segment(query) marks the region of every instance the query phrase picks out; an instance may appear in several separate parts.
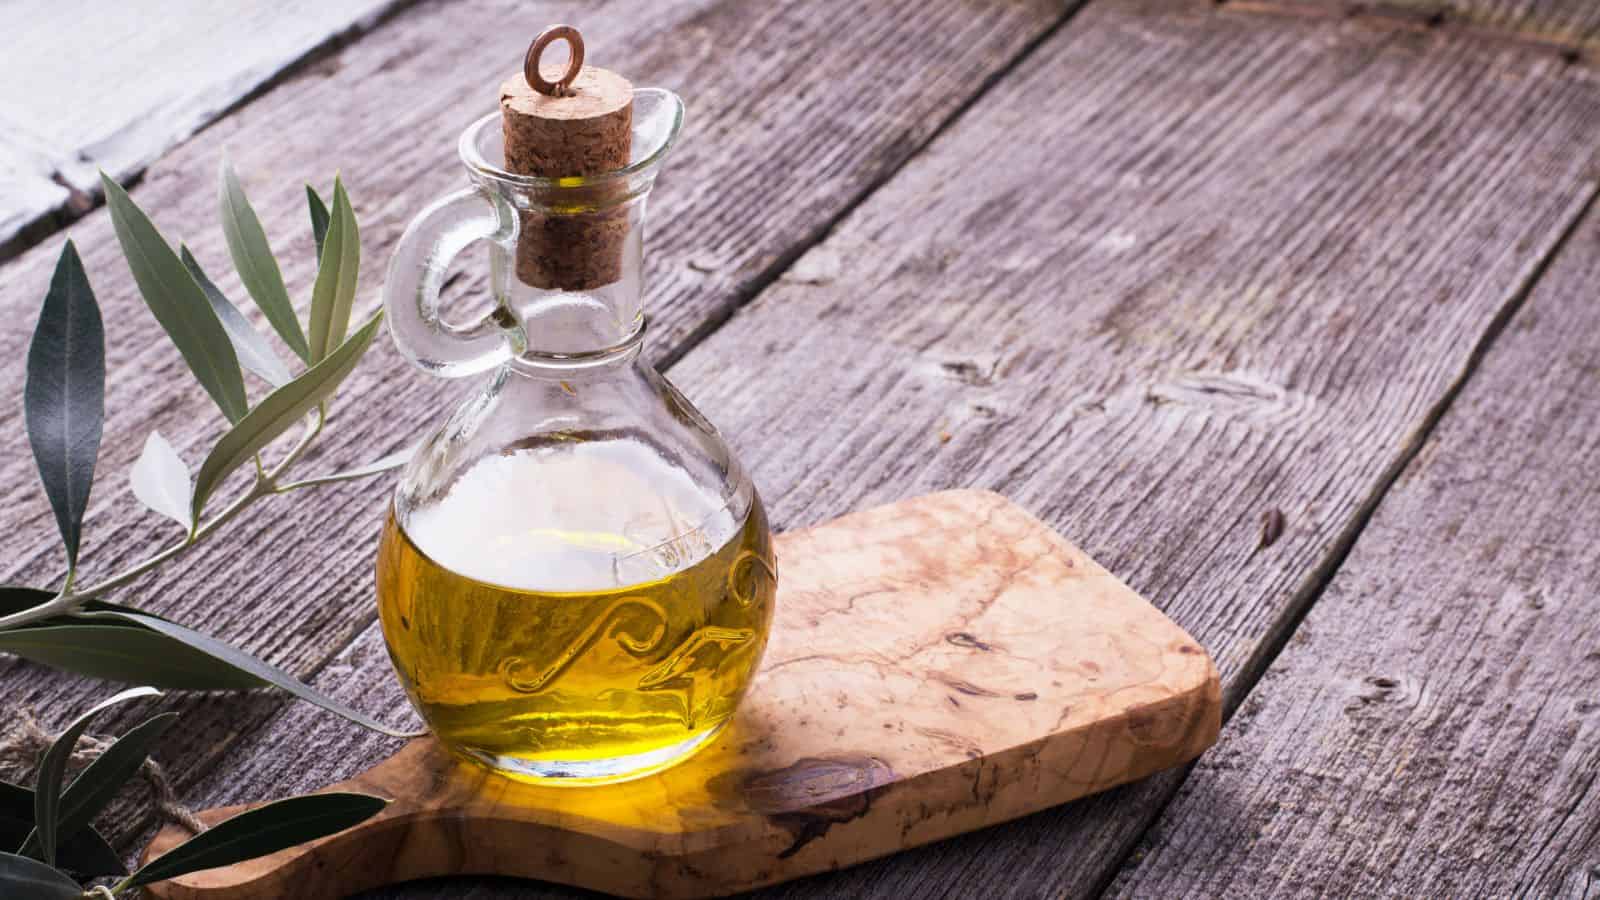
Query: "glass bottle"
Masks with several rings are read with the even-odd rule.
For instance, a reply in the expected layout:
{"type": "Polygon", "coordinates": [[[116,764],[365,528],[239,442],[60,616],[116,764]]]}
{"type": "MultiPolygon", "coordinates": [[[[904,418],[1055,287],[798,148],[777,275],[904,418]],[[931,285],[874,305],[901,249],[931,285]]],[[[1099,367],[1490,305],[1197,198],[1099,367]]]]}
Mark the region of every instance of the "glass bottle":
{"type": "Polygon", "coordinates": [[[426,371],[448,377],[493,373],[420,448],[404,471],[382,537],[377,566],[379,616],[394,667],[416,708],[437,736],[454,751],[519,780],[578,784],[622,780],[667,767],[703,746],[729,721],[758,664],[771,625],[776,578],[767,520],[752,483],[714,427],[640,355],[647,324],[641,308],[645,199],[682,122],[682,103],[671,91],[635,91],[631,165],[593,177],[544,179],[504,171],[498,112],[468,127],[458,146],[473,186],[435,202],[411,224],[394,253],[384,291],[391,333],[402,352],[426,371]],[[617,280],[584,290],[541,289],[522,283],[515,273],[517,240],[532,227],[558,220],[560,228],[626,223],[617,280]],[[439,292],[452,257],[480,240],[488,243],[493,311],[464,326],[441,319],[439,292]]]}

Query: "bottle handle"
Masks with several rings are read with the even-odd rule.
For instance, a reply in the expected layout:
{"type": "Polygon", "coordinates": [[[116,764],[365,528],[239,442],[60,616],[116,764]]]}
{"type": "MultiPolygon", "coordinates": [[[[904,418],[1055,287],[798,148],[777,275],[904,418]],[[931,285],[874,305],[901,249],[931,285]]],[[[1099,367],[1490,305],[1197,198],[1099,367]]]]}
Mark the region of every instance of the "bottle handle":
{"type": "MultiPolygon", "coordinates": [[[[504,198],[490,191],[470,187],[441,198],[422,211],[408,226],[392,255],[382,292],[390,333],[402,354],[424,370],[447,378],[478,374],[508,361],[514,353],[509,335],[492,310],[474,322],[459,326],[440,317],[440,294],[449,265],[462,250],[482,239],[507,247],[514,247],[519,217],[504,198]]],[[[497,281],[504,276],[497,263],[492,278],[497,281]]],[[[492,291],[497,298],[504,294],[495,283],[492,291]]]]}

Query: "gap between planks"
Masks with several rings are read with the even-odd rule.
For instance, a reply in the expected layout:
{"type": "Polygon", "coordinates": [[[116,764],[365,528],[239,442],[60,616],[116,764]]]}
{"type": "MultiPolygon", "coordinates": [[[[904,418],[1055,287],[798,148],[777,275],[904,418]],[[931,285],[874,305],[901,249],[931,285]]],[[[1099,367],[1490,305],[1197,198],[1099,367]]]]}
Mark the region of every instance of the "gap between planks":
{"type": "Polygon", "coordinates": [[[1593,356],[1583,351],[1594,317],[1585,300],[1600,258],[1595,251],[1600,222],[1591,204],[1502,331],[1376,514],[1346,563],[1242,708],[1227,735],[1170,807],[1107,892],[1114,896],[1220,895],[1591,896],[1600,876],[1594,742],[1593,662],[1600,662],[1591,610],[1596,570],[1582,538],[1593,531],[1591,461],[1597,451],[1593,356]]]}
{"type": "Polygon", "coordinates": [[[788,271],[805,252],[827,240],[836,227],[958,122],[967,111],[976,107],[996,85],[1059,33],[1090,0],[1071,0],[1060,17],[1023,46],[1010,60],[987,75],[963,105],[954,109],[897,163],[869,182],[835,213],[778,256],[771,264],[751,278],[748,284],[736,290],[730,303],[705,318],[685,335],[682,341],[657,363],[658,370],[665,372],[724,325],[743,307],[753,301],[788,271]]]}
{"type": "MultiPolygon", "coordinates": [[[[1446,388],[1379,480],[1335,542],[1327,558],[1314,570],[1312,583],[1293,599],[1277,628],[1265,637],[1231,684],[1224,684],[1223,719],[1224,730],[1329,586],[1382,503],[1428,441],[1513,318],[1521,310],[1554,261],[1591,214],[1600,195],[1600,182],[1590,181],[1586,194],[1574,199],[1572,211],[1552,241],[1530,263],[1528,273],[1493,318],[1473,348],[1457,378],[1446,388]]],[[[1175,788],[1188,778],[1196,764],[1190,762],[1174,779],[1174,789],[1149,811],[1135,841],[1129,844],[1117,864],[1109,868],[1093,891],[1095,897],[1107,897],[1119,876],[1128,868],[1129,861],[1178,794],[1175,788]]],[[[1290,6],[1268,0],[1236,0],[1225,5],[1286,10],[1290,6]]],[[[1462,30],[1473,36],[1486,33],[1505,38],[1500,30],[1477,27],[1462,30]]],[[[1548,48],[1550,42],[1519,40],[1515,41],[1548,48]]],[[[1568,63],[1576,61],[1574,49],[1562,54],[1568,63]]],[[[1430,20],[1427,27],[1437,27],[1441,22],[1430,20]]]]}
{"type": "MultiPolygon", "coordinates": [[[[655,368],[665,372],[729,321],[739,310],[753,301],[782,276],[805,252],[827,239],[837,226],[959,120],[966,111],[976,106],[1002,79],[1063,29],[1090,0],[1074,0],[1057,20],[1027,43],[1005,64],[986,76],[966,102],[941,120],[938,125],[901,160],[869,183],[839,210],[781,254],[768,266],[755,275],[747,286],[736,289],[729,303],[722,306],[685,334],[681,342],[661,358],[655,368]]],[[[376,609],[360,620],[362,626],[345,642],[324,655],[300,680],[309,684],[333,661],[350,650],[377,618],[376,609]]],[[[236,736],[242,738],[271,724],[268,718],[260,722],[254,730],[236,736]]]]}
{"type": "MultiPolygon", "coordinates": [[[[719,318],[717,325],[708,328],[702,327],[691,338],[690,345],[697,345],[720,327],[721,323],[726,321],[738,307],[761,294],[794,260],[798,253],[785,253],[759,273],[756,281],[745,291],[738,293],[724,315],[719,318]]],[[[900,161],[889,174],[865,186],[855,199],[849,202],[846,209],[838,214],[829,218],[812,232],[807,234],[803,240],[802,249],[824,239],[841,219],[860,204],[865,198],[891,179],[894,173],[899,171],[905,165],[905,161],[900,161]]],[[[1381,501],[1382,494],[1387,488],[1387,484],[1392,482],[1392,473],[1385,472],[1386,476],[1390,476],[1381,489],[1361,508],[1364,512],[1381,501]]],[[[955,111],[942,122],[935,132],[935,136],[943,131],[966,111],[964,107],[955,111]]],[[[1431,430],[1431,424],[1437,421],[1448,401],[1455,394],[1452,390],[1448,396],[1441,401],[1440,406],[1428,420],[1428,424],[1425,430],[1431,430]]],[[[1025,55],[1046,38],[1041,38],[1003,67],[1003,71],[1010,71],[1025,55]]],[[[1502,319],[1515,313],[1510,305],[1521,302],[1514,297],[1508,307],[1500,311],[1494,321],[1503,323],[1502,319]]],[[[323,659],[309,677],[326,666],[336,653],[323,659]]],[[[980,92],[979,97],[999,78],[997,76],[986,80],[980,92]]],[[[1585,209],[1593,201],[1594,193],[1592,187],[1583,202],[1585,209]]],[[[1053,32],[1059,29],[1067,19],[1064,17],[1048,30],[1053,32]]],[[[1422,442],[1418,439],[1410,444],[1410,455],[1414,455],[1415,449],[1422,442]]],[[[1537,271],[1533,272],[1530,277],[1536,279],[1543,269],[1536,266],[1537,271]]],[[[682,356],[681,352],[673,355],[673,363],[682,356]]],[[[1410,458],[1409,455],[1400,461],[1400,468],[1410,458]]],[[[1525,295],[1526,287],[1517,293],[1517,296],[1525,295]]],[[[1563,236],[1570,231],[1570,226],[1562,232],[1563,236]]],[[[1491,326],[1490,332],[1497,333],[1496,329],[1491,326]]],[[[918,147],[925,146],[927,142],[923,141],[918,147]]],[[[1359,522],[1364,523],[1365,518],[1361,517],[1359,522]]],[[[1311,597],[1309,602],[1314,602],[1315,597],[1311,597]]],[[[1319,585],[1326,581],[1318,580],[1319,585]]],[[[1493,339],[1486,335],[1486,339],[1493,339]]]]}
{"type": "MultiPolygon", "coordinates": [[[[933,113],[919,118],[887,118],[887,125],[895,132],[904,132],[893,143],[881,137],[873,141],[862,141],[868,145],[869,157],[861,164],[862,176],[857,179],[835,178],[823,184],[820,189],[828,189],[829,185],[844,182],[828,193],[835,203],[846,203],[865,189],[875,190],[885,179],[872,180],[883,166],[891,166],[898,170],[904,159],[928,142],[921,137],[929,128],[940,129],[948,122],[951,113],[958,108],[973,86],[981,86],[984,90],[995,80],[985,77],[991,68],[1010,66],[1021,49],[1037,43],[1028,41],[1029,36],[1057,25],[1082,4],[1074,2],[1053,1],[1048,3],[1036,3],[1013,6],[1014,14],[989,20],[980,19],[972,28],[959,30],[963,46],[972,47],[971,51],[959,54],[953,59],[946,54],[940,54],[939,64],[946,71],[961,72],[965,69],[972,69],[976,77],[949,78],[937,83],[959,86],[953,94],[949,87],[939,92],[942,102],[933,105],[933,113]],[[1019,19],[1028,26],[1025,34],[1018,34],[1015,29],[1019,19]]],[[[734,301],[737,297],[750,298],[739,291],[740,283],[750,276],[737,277],[737,268],[747,265],[752,275],[759,274],[783,258],[781,251],[790,241],[803,239],[817,229],[813,222],[820,220],[833,220],[833,203],[829,203],[821,212],[803,217],[810,220],[804,229],[796,229],[789,235],[769,227],[772,256],[765,257],[755,256],[755,265],[736,258],[730,264],[729,288],[724,296],[717,296],[723,292],[707,288],[698,291],[718,302],[699,304],[705,311],[697,310],[693,304],[685,304],[696,319],[707,312],[715,314],[723,304],[734,301]]],[[[162,209],[180,208],[175,206],[165,208],[161,205],[164,190],[169,204],[174,204],[170,179],[174,177],[173,166],[182,166],[201,152],[209,153],[212,145],[219,143],[232,131],[225,122],[224,127],[213,133],[211,139],[180,145],[173,154],[165,158],[165,171],[157,170],[146,189],[155,191],[156,205],[152,207],[160,215],[162,209]]],[[[253,702],[237,701],[246,703],[236,721],[240,720],[239,725],[248,729],[242,734],[248,734],[258,730],[249,725],[270,718],[292,704],[282,697],[261,697],[253,702]]],[[[320,640],[310,647],[312,651],[301,657],[301,662],[293,667],[297,674],[308,677],[324,670],[333,656],[324,656],[320,640]]],[[[687,270],[694,268],[692,260],[684,260],[681,235],[675,245],[670,227],[666,234],[667,239],[664,244],[657,237],[658,255],[681,266],[687,263],[687,270]]],[[[287,83],[275,92],[269,92],[271,97],[298,96],[308,93],[316,94],[316,85],[301,85],[305,78],[287,77],[287,83]]],[[[372,255],[379,256],[386,247],[382,241],[386,224],[389,230],[398,231],[393,217],[401,214],[401,210],[393,209],[386,220],[381,212],[376,225],[370,232],[380,236],[372,255]]],[[[267,110],[258,115],[263,105],[253,106],[251,112],[229,120],[235,123],[246,119],[246,127],[255,127],[250,118],[259,120],[273,112],[272,106],[282,107],[283,102],[266,103],[267,110]]],[[[370,33],[362,40],[346,49],[350,55],[361,55],[363,47],[372,46],[374,41],[380,41],[379,49],[383,49],[381,42],[383,35],[395,33],[391,31],[370,33]]],[[[771,152],[770,146],[757,140],[750,140],[748,135],[736,131],[734,136],[747,143],[746,153],[771,152]]],[[[377,62],[377,52],[367,52],[362,71],[387,71],[389,62],[386,58],[374,69],[372,63],[377,62]]],[[[43,251],[36,249],[14,265],[36,271],[43,251]]],[[[685,327],[675,335],[671,334],[672,319],[667,317],[664,344],[671,347],[691,329],[685,327]]],[[[92,228],[104,229],[103,217],[97,215],[73,228],[69,233],[75,233],[92,228]]],[[[665,19],[673,30],[682,27],[690,29],[689,37],[693,38],[702,27],[692,22],[686,26],[676,18],[665,19]]],[[[284,531],[271,521],[271,517],[264,517],[256,531],[263,535],[270,534],[276,528],[280,535],[284,531]]],[[[435,20],[446,7],[434,6],[417,12],[417,18],[435,20]]],[[[666,295],[673,298],[683,297],[682,278],[677,279],[677,293],[674,293],[674,279],[668,275],[666,295]]],[[[137,526],[122,522],[120,528],[111,530],[111,543],[116,544],[120,536],[137,526]]],[[[717,108],[714,100],[728,101],[726,96],[708,95],[704,98],[714,112],[717,108]]],[[[241,735],[229,733],[224,739],[214,742],[217,747],[224,747],[241,735]]],[[[299,222],[302,217],[300,210],[302,202],[294,191],[295,222],[299,222]]],[[[262,204],[258,198],[258,208],[265,209],[269,218],[272,214],[272,201],[262,204]]],[[[905,91],[899,91],[897,104],[904,104],[905,91]]],[[[418,38],[413,27],[407,34],[407,40],[418,38]]],[[[140,322],[148,334],[153,323],[140,322]]],[[[206,762],[206,769],[217,764],[213,757],[206,762]]],[[[29,564],[38,564],[38,556],[29,557],[29,564]]],[[[923,67],[937,77],[939,69],[923,67]]],[[[958,9],[961,4],[946,4],[947,9],[958,9]]],[[[722,9],[721,4],[705,4],[709,8],[722,9]]],[[[258,629],[254,635],[245,635],[245,642],[261,633],[258,629]]],[[[634,19],[631,27],[638,30],[641,26],[634,19]]],[[[127,301],[127,295],[124,290],[118,300],[127,301]]],[[[714,125],[719,121],[712,116],[706,119],[714,125]]],[[[659,66],[662,60],[657,59],[648,64],[659,66]]],[[[283,151],[292,158],[294,148],[283,151]]],[[[440,171],[440,167],[436,164],[428,172],[440,171]]],[[[920,54],[925,62],[930,55],[925,52],[920,54]]],[[[913,104],[910,109],[914,112],[922,107],[913,104]]],[[[745,244],[756,243],[746,235],[745,244]]],[[[405,161],[414,165],[414,157],[409,157],[405,161]]],[[[827,232],[823,229],[813,240],[820,239],[820,235],[827,232]]],[[[691,45],[687,52],[692,55],[694,49],[691,45]]],[[[880,23],[877,27],[880,32],[884,28],[880,23]]],[[[237,640],[239,635],[228,635],[237,640]]],[[[726,122],[722,122],[725,130],[728,126],[726,122]]],[[[692,4],[682,4],[686,9],[692,4]]],[[[213,756],[220,755],[220,748],[213,756]]],[[[308,72],[302,68],[302,76],[308,72]]],[[[854,131],[845,136],[856,135],[854,131]]],[[[758,229],[756,237],[762,236],[758,229]]],[[[451,169],[448,174],[456,174],[451,169]]]]}
{"type": "MultiPolygon", "coordinates": [[[[398,15],[418,4],[423,0],[389,0],[381,8],[324,35],[249,88],[217,109],[211,117],[158,152],[145,164],[121,174],[107,162],[106,166],[124,188],[131,190],[142,181],[146,172],[172,152],[282,84],[303,76],[353,43],[378,30],[398,15]]],[[[98,187],[86,188],[63,175],[63,167],[58,166],[45,178],[64,189],[66,196],[53,208],[42,210],[7,235],[0,235],[0,265],[8,263],[104,206],[104,197],[98,187]]],[[[78,161],[82,164],[94,163],[85,156],[78,161]]]]}
{"type": "Polygon", "coordinates": [[[1457,378],[1443,392],[1402,448],[1336,541],[1324,563],[1313,572],[1314,581],[1292,600],[1279,628],[1266,636],[1242,668],[1232,689],[1224,690],[1223,711],[1225,725],[1280,653],[1326,589],[1382,503],[1439,425],[1517,312],[1521,310],[1553,262],[1593,210],[1600,193],[1600,182],[1590,181],[1587,194],[1573,199],[1573,210],[1545,249],[1530,261],[1527,273],[1492,319],[1472,349],[1457,378]]]}
{"type": "MultiPolygon", "coordinates": [[[[1521,310],[1554,261],[1591,214],[1600,195],[1600,182],[1589,182],[1587,194],[1573,200],[1574,209],[1552,241],[1530,263],[1528,273],[1493,318],[1470,353],[1458,377],[1445,390],[1401,449],[1335,542],[1326,560],[1314,570],[1312,583],[1292,600],[1278,627],[1268,634],[1223,693],[1223,724],[1224,732],[1245,699],[1249,696],[1330,585],[1387,496],[1424,447],[1513,318],[1521,310]]],[[[1108,870],[1092,892],[1095,897],[1107,897],[1150,831],[1178,796],[1177,788],[1187,779],[1197,763],[1188,763],[1174,780],[1174,788],[1150,810],[1135,842],[1129,844],[1118,863],[1108,870]]]]}
{"type": "MultiPolygon", "coordinates": [[[[807,251],[827,239],[837,226],[961,119],[964,113],[975,106],[1005,77],[1061,31],[1090,0],[1073,0],[1054,22],[1029,41],[1003,65],[987,75],[964,104],[954,109],[898,162],[867,184],[848,202],[754,276],[746,286],[735,290],[730,302],[715,311],[686,333],[679,344],[661,358],[655,368],[665,372],[724,325],[742,308],[751,302],[782,276],[807,251]]],[[[361,619],[346,641],[327,652],[299,678],[303,683],[310,684],[333,662],[351,650],[378,619],[374,609],[361,619]]],[[[259,719],[253,728],[232,736],[234,742],[247,739],[253,734],[271,726],[277,716],[269,715],[259,719]]],[[[293,698],[285,698],[278,705],[293,703],[293,698]]],[[[1153,811],[1152,823],[1161,810],[1153,811]]],[[[407,6],[418,0],[406,0],[407,6]]]]}
{"type": "MultiPolygon", "coordinates": [[[[1484,353],[1525,299],[1533,283],[1542,276],[1549,259],[1553,257],[1592,204],[1597,190],[1591,178],[1576,178],[1571,199],[1552,213],[1552,221],[1528,259],[1510,273],[1506,283],[1488,304],[1486,321],[1471,334],[1470,347],[1453,374],[1416,418],[1411,429],[1403,433],[1390,458],[1356,502],[1355,509],[1332,537],[1324,561],[1302,576],[1306,585],[1296,592],[1254,652],[1242,663],[1240,691],[1247,691],[1259,669],[1259,656],[1274,655],[1270,649],[1280,632],[1294,630],[1297,604],[1315,602],[1326,582],[1323,572],[1336,570],[1354,539],[1352,532],[1359,532],[1393,483],[1452,402],[1462,383],[1472,374],[1484,353]]],[[[1166,799],[1151,804],[1152,819],[1167,803],[1166,799]]]]}

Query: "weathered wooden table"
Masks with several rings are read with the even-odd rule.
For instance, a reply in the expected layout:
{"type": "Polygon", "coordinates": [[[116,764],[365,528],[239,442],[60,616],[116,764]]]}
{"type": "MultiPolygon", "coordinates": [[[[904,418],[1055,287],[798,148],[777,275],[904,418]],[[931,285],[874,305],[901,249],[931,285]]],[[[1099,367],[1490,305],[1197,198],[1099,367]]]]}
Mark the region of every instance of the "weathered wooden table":
{"type": "MultiPolygon", "coordinates": [[[[107,566],[146,555],[164,541],[118,481],[153,425],[193,458],[221,426],[125,277],[108,219],[86,192],[95,164],[140,181],[132,194],[204,260],[226,260],[214,211],[215,166],[225,148],[246,176],[270,234],[305,234],[300,178],[322,181],[342,167],[362,217],[368,298],[400,229],[422,203],[461,181],[453,143],[540,26],[567,19],[584,27],[593,60],[682,92],[693,117],[651,211],[652,355],[740,449],[782,529],[940,487],[977,486],[1003,491],[1068,535],[1193,633],[1217,658],[1229,717],[1221,743],[1193,767],[981,833],[763,892],[772,897],[1395,895],[1600,896],[1600,427],[1600,169],[1600,8],[1586,0],[1194,0],[576,3],[298,4],[324,17],[267,16],[150,39],[142,59],[134,35],[84,57],[48,33],[35,58],[80,60],[51,120],[24,71],[0,79],[4,246],[3,382],[18,391],[35,309],[64,236],[77,239],[108,317],[108,432],[87,532],[89,558],[107,566]],[[72,119],[98,62],[123,69],[96,119],[72,119]],[[215,51],[173,88],[171,47],[196,38],[215,51]],[[1262,547],[1262,520],[1278,509],[1287,527],[1262,547]]],[[[364,709],[397,718],[405,708],[375,626],[371,569],[387,488],[359,482],[253,512],[246,525],[136,585],[131,598],[246,647],[364,709]]],[[[171,699],[188,724],[163,749],[189,802],[213,806],[311,789],[354,773],[397,746],[308,707],[266,695],[171,699]]],[[[463,388],[410,371],[385,344],[344,392],[363,401],[324,453],[353,462],[408,444],[463,388]]],[[[13,402],[0,456],[5,580],[34,583],[56,574],[56,540],[13,402]]],[[[0,663],[6,697],[60,720],[105,687],[8,660],[0,663]]],[[[382,896],[575,896],[546,885],[483,881],[408,885],[382,896]]],[[[153,824],[126,806],[107,827],[132,849],[153,824]]],[[[305,245],[283,254],[295,293],[312,279],[305,245]]]]}

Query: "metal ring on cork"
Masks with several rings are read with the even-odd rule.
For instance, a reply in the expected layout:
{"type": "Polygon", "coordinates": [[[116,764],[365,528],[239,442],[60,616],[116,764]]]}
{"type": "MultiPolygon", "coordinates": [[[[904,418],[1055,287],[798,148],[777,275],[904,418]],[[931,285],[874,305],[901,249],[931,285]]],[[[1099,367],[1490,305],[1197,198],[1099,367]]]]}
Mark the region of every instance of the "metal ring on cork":
{"type": "Polygon", "coordinates": [[[537,36],[528,49],[524,63],[524,75],[529,85],[538,92],[552,97],[571,96],[570,86],[582,69],[584,57],[584,44],[580,33],[574,26],[559,24],[548,27],[537,36]],[[566,71],[558,81],[552,83],[544,78],[540,70],[539,61],[544,50],[556,40],[565,40],[569,46],[570,58],[566,71]]]}

